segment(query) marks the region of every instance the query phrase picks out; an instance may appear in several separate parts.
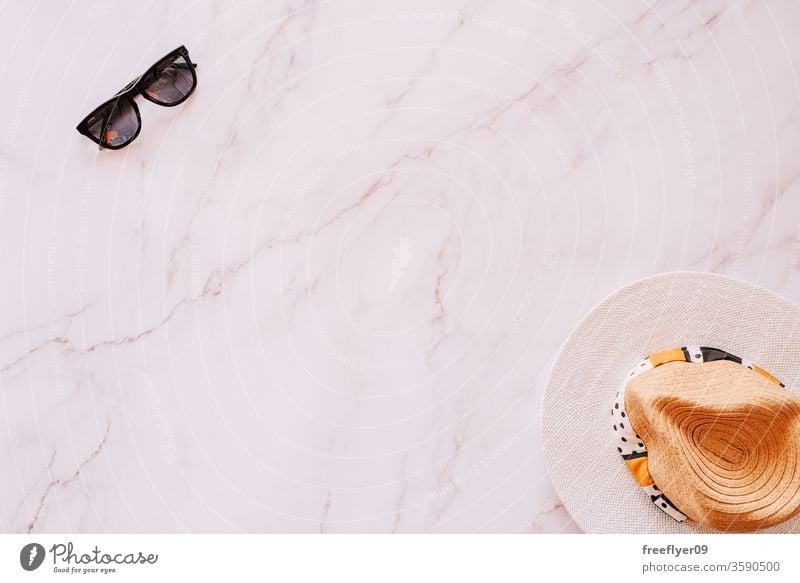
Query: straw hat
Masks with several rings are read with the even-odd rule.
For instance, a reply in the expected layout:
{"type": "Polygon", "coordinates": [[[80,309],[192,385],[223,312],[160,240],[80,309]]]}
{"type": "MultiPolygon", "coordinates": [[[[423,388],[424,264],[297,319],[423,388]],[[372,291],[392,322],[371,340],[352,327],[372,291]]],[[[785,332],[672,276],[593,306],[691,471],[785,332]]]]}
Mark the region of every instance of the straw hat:
{"type": "Polygon", "coordinates": [[[631,284],[602,301],[578,325],[560,351],[545,388],[542,418],[542,436],[545,459],[554,485],[567,510],[585,531],[620,533],[676,533],[733,531],[800,532],[800,401],[794,392],[800,385],[800,307],[765,289],[718,275],[694,272],[678,272],[660,275],[631,284]]]}

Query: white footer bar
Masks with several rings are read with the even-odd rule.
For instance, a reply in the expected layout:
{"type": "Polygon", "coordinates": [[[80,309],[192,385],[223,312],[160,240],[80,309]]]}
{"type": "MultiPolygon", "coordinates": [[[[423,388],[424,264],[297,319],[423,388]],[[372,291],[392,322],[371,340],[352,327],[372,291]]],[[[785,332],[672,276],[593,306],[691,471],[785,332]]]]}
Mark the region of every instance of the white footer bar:
{"type": "Polygon", "coordinates": [[[438,581],[465,583],[495,581],[505,583],[560,580],[591,581],[720,581],[800,581],[800,535],[635,536],[631,535],[233,535],[0,535],[0,582],[45,581],[173,582],[190,580],[244,582],[252,581],[356,583],[438,581]]]}

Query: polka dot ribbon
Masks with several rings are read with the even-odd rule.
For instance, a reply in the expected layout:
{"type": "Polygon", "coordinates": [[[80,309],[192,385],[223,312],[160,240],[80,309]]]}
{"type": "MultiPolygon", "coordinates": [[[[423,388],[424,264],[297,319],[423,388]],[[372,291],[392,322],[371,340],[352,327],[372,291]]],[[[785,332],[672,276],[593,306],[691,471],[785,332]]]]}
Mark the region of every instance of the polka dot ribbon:
{"type": "Polygon", "coordinates": [[[650,355],[642,361],[627,375],[611,409],[614,439],[618,451],[637,483],[645,492],[656,506],[678,522],[684,522],[687,518],[664,494],[654,482],[649,472],[646,446],[630,425],[625,408],[625,390],[632,379],[656,367],[669,362],[687,362],[698,363],[722,360],[733,361],[761,374],[770,380],[784,386],[781,382],[759,366],[719,349],[695,346],[685,346],[662,351],[650,355]]]}

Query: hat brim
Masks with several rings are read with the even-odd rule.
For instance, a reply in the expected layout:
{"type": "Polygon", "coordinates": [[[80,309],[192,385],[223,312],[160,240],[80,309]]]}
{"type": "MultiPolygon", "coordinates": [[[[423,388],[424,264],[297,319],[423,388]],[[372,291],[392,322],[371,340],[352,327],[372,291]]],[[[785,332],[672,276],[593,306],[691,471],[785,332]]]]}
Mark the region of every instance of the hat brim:
{"type": "MultiPolygon", "coordinates": [[[[544,389],[541,426],[544,458],[554,486],[567,511],[586,533],[702,533],[719,532],[692,522],[677,522],[653,505],[620,460],[609,425],[610,408],[626,374],[646,355],[674,346],[696,345],[717,347],[757,363],[778,378],[797,396],[800,385],[800,306],[768,290],[727,277],[701,272],[674,272],[643,279],[618,290],[594,307],[572,332],[558,354],[544,389]]],[[[800,533],[800,514],[789,520],[758,532],[781,533],[800,533]]]]}

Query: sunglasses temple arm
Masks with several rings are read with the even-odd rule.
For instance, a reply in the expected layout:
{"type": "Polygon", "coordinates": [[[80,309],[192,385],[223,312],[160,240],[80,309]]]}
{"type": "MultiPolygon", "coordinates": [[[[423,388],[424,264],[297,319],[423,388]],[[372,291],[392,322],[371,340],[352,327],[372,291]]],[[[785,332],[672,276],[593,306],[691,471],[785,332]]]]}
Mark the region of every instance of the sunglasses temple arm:
{"type": "Polygon", "coordinates": [[[100,135],[98,146],[98,150],[101,151],[104,149],[102,143],[104,138],[112,115],[115,108],[110,108],[108,115],[104,119],[100,135]]]}

